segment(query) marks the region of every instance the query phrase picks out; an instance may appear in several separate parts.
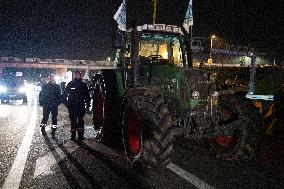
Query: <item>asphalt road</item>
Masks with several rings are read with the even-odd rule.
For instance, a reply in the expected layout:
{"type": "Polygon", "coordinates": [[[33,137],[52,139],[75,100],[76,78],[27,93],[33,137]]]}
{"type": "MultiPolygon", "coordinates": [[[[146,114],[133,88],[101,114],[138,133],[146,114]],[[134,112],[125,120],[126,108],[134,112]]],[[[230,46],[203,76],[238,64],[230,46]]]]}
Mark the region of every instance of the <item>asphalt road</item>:
{"type": "Polygon", "coordinates": [[[199,149],[186,148],[181,139],[176,141],[174,157],[171,164],[162,169],[150,170],[143,173],[131,170],[124,155],[119,148],[110,148],[96,141],[94,138],[91,119],[90,115],[86,115],[85,119],[86,125],[86,139],[83,144],[79,145],[69,139],[70,131],[70,125],[66,108],[61,105],[58,120],[59,127],[54,138],[50,136],[50,125],[47,129],[47,135],[43,136],[38,125],[41,119],[42,108],[33,103],[22,105],[18,102],[10,104],[0,104],[0,187],[5,189],[16,188],[107,188],[227,188],[284,188],[284,148],[283,139],[278,137],[269,140],[263,147],[258,156],[256,161],[249,163],[236,163],[220,161],[209,155],[206,151],[199,149]]]}

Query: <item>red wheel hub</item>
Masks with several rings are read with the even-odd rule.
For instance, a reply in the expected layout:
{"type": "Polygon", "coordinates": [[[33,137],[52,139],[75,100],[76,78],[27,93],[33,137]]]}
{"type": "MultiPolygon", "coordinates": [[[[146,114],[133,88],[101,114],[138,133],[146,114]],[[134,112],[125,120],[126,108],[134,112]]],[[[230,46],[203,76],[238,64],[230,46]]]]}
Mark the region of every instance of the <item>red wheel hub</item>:
{"type": "Polygon", "coordinates": [[[216,140],[217,144],[218,144],[222,147],[227,148],[234,143],[235,139],[233,136],[220,136],[216,138],[216,140]]]}
{"type": "Polygon", "coordinates": [[[104,115],[104,104],[103,100],[104,102],[103,95],[101,89],[97,86],[95,89],[95,97],[94,101],[96,102],[94,102],[95,108],[95,122],[98,127],[102,127],[103,123],[104,115]]]}
{"type": "Polygon", "coordinates": [[[141,144],[141,135],[140,128],[141,130],[140,124],[140,120],[137,114],[133,113],[132,113],[128,116],[127,129],[127,134],[129,147],[132,153],[136,155],[140,152],[141,144]]]}

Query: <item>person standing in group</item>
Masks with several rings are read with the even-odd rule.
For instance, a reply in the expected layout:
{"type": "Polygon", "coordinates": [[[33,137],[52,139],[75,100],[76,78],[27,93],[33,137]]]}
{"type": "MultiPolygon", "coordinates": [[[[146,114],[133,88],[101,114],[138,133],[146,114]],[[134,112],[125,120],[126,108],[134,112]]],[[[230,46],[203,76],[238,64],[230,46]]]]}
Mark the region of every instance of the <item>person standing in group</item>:
{"type": "Polygon", "coordinates": [[[76,71],[74,75],[74,79],[68,83],[63,93],[62,97],[62,101],[66,106],[68,108],[69,116],[71,123],[71,140],[74,140],[76,137],[76,131],[78,135],[78,140],[79,142],[83,140],[84,140],[84,117],[86,112],[86,108],[90,108],[90,102],[91,100],[88,88],[86,83],[83,82],[81,78],[82,76],[81,72],[77,71],[76,71]]]}
{"type": "Polygon", "coordinates": [[[39,94],[39,105],[43,107],[43,115],[42,120],[40,125],[42,133],[44,134],[45,132],[45,127],[47,126],[47,122],[49,118],[49,115],[51,112],[52,116],[52,124],[51,128],[52,130],[51,134],[54,135],[56,131],[57,127],[58,105],[59,106],[61,102],[61,91],[60,86],[55,83],[55,76],[51,74],[48,78],[48,83],[44,84],[39,94]]]}

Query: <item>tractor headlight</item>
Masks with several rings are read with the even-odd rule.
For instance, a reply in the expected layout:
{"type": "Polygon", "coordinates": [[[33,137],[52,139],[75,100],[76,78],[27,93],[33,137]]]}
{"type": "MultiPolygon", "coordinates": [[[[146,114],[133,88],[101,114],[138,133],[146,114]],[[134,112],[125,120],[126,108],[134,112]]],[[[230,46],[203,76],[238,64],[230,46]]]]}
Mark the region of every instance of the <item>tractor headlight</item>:
{"type": "Polygon", "coordinates": [[[2,86],[0,86],[0,92],[3,93],[7,91],[6,87],[2,86]]]}
{"type": "Polygon", "coordinates": [[[213,91],[213,93],[211,95],[213,99],[217,99],[219,95],[220,94],[216,91],[213,91]]]}
{"type": "Polygon", "coordinates": [[[200,97],[200,93],[197,91],[193,91],[192,94],[193,99],[198,99],[200,97]]]}

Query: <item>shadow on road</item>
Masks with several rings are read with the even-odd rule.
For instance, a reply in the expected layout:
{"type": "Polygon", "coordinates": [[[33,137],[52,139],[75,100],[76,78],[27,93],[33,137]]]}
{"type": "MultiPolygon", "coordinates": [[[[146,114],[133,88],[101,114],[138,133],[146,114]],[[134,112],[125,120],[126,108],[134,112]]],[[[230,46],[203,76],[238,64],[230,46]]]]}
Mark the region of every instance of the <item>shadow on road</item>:
{"type": "Polygon", "coordinates": [[[81,143],[81,147],[88,151],[89,153],[95,156],[111,169],[117,176],[124,179],[135,188],[153,188],[151,184],[147,183],[147,182],[141,173],[137,171],[132,169],[125,158],[117,157],[113,160],[109,157],[103,153],[94,149],[93,147],[85,143],[81,143]]]}
{"type": "MultiPolygon", "coordinates": [[[[92,188],[103,188],[99,183],[94,180],[96,179],[91,176],[83,167],[77,159],[73,157],[63,145],[64,144],[59,144],[58,146],[64,153],[68,159],[77,169],[88,181],[91,184],[92,188]]],[[[81,188],[77,181],[77,180],[69,169],[65,161],[62,160],[58,162],[58,166],[59,166],[61,170],[69,184],[71,188],[81,188]]],[[[45,134],[43,134],[45,141],[53,155],[56,160],[60,160],[60,156],[55,149],[56,148],[51,141],[49,137],[45,134]]]]}

